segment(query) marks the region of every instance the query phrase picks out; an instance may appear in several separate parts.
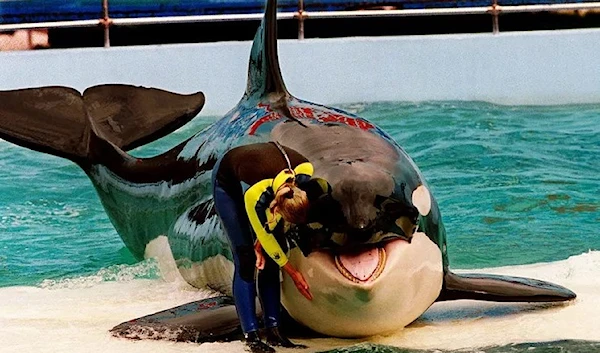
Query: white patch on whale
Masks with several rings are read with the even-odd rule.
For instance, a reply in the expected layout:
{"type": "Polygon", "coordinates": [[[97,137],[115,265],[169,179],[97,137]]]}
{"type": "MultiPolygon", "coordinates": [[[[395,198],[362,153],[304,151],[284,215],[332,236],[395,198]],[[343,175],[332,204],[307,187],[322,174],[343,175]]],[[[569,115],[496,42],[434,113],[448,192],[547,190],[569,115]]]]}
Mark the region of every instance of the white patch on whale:
{"type": "Polygon", "coordinates": [[[412,192],[412,202],[422,216],[428,215],[431,210],[431,196],[428,189],[424,185],[420,185],[412,192]]]}

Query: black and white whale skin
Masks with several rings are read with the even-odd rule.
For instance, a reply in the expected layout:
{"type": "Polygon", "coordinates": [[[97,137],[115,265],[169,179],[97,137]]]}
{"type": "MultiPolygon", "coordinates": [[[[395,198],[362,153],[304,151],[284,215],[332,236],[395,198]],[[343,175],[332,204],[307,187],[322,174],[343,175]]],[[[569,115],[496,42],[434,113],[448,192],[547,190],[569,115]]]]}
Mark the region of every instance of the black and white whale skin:
{"type": "MultiPolygon", "coordinates": [[[[302,153],[314,164],[316,177],[326,178],[332,186],[335,210],[326,210],[338,215],[336,222],[315,222],[302,229],[300,236],[321,232],[331,235],[332,245],[317,249],[305,257],[298,248],[291,249],[290,262],[304,274],[315,300],[309,301],[301,296],[286,274],[282,283],[282,304],[293,320],[321,334],[342,337],[361,337],[398,330],[415,320],[436,301],[463,299],[536,302],[568,301],[575,298],[574,292],[557,285],[532,279],[476,274],[455,274],[450,271],[446,249],[446,235],[438,205],[416,164],[390,136],[368,120],[340,110],[301,100],[291,95],[286,88],[279,69],[276,34],[276,0],[269,0],[251,50],[247,89],[239,103],[221,119],[165,153],[151,158],[136,158],[125,152],[169,134],[196,116],[204,104],[203,93],[183,95],[157,89],[120,85],[93,86],[82,93],[68,87],[42,87],[0,92],[0,137],[22,146],[70,159],[81,167],[90,178],[112,223],[128,248],[139,260],[152,255],[152,243],[166,239],[181,275],[195,287],[209,287],[230,296],[233,267],[230,248],[213,208],[210,177],[214,162],[230,148],[245,144],[275,140],[302,153]]],[[[237,324],[231,300],[220,299],[173,309],[150,320],[136,320],[137,327],[159,325],[186,333],[192,340],[201,340],[230,332],[237,324]]],[[[120,333],[133,328],[133,323],[126,324],[120,333]]]]}

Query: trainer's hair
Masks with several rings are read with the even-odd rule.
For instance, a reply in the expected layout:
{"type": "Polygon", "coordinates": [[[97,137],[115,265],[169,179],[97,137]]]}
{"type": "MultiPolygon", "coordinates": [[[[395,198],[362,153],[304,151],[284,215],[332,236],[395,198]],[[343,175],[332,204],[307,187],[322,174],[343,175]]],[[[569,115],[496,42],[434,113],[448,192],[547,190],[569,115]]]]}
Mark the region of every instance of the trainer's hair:
{"type": "Polygon", "coordinates": [[[294,182],[286,182],[278,189],[273,200],[270,205],[271,211],[280,213],[283,219],[288,222],[296,224],[300,224],[305,223],[308,215],[309,204],[306,192],[297,187],[294,182]]]}

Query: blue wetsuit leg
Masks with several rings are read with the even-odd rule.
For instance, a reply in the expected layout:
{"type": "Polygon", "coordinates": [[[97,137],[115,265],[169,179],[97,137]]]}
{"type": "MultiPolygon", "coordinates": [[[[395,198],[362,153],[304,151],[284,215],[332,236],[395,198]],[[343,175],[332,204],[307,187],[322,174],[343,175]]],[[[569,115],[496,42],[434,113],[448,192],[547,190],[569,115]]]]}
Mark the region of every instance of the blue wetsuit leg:
{"type": "MultiPolygon", "coordinates": [[[[256,259],[253,248],[253,240],[243,205],[237,205],[232,197],[223,189],[219,186],[217,181],[213,177],[213,194],[216,210],[222,222],[231,245],[235,268],[233,282],[233,292],[237,314],[240,320],[243,332],[246,333],[259,330],[256,314],[256,289],[253,272],[249,275],[241,275],[241,269],[245,267],[245,271],[254,271],[254,268],[256,259]]],[[[216,174],[217,167],[215,168],[213,174],[216,174]]]]}
{"type": "Polygon", "coordinates": [[[280,279],[279,281],[280,268],[270,257],[263,252],[263,254],[266,258],[265,264],[265,268],[259,272],[258,279],[258,287],[261,304],[263,310],[265,327],[270,328],[279,326],[280,308],[280,279]]]}

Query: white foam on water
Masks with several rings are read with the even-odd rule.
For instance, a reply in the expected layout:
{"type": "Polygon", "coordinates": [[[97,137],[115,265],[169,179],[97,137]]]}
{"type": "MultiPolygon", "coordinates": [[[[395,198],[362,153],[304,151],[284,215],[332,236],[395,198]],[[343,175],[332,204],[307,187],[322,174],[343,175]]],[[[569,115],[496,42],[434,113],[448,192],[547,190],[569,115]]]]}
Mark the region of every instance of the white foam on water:
{"type": "MultiPolygon", "coordinates": [[[[118,280],[98,282],[94,275],[73,282],[63,281],[41,287],[12,287],[0,288],[0,352],[87,352],[135,353],[204,352],[245,352],[241,342],[194,344],[147,340],[135,341],[112,337],[108,331],[119,323],[182,304],[211,296],[212,292],[193,289],[179,279],[143,279],[120,276],[118,280]]],[[[420,319],[402,331],[390,335],[358,340],[327,339],[295,340],[310,346],[309,352],[346,346],[362,342],[369,342],[409,348],[437,349],[455,349],[509,344],[514,342],[545,341],[561,339],[583,339],[600,341],[600,331],[597,319],[600,315],[600,251],[593,251],[562,261],[549,263],[468,271],[533,277],[564,285],[577,293],[578,297],[573,303],[565,305],[531,304],[507,304],[470,301],[457,301],[434,304],[420,319]]],[[[281,350],[285,352],[298,352],[295,350],[281,350]]]]}

